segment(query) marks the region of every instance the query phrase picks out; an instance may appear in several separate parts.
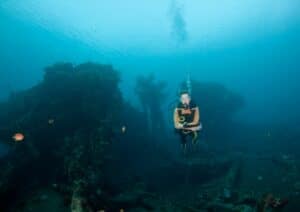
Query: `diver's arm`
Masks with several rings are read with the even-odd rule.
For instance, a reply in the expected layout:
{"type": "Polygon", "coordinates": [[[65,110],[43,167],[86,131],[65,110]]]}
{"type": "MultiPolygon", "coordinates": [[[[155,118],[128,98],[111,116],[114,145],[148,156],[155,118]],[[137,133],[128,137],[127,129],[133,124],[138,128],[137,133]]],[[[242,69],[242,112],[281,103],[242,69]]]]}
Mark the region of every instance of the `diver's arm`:
{"type": "Polygon", "coordinates": [[[194,117],[193,121],[187,124],[188,126],[195,125],[199,124],[200,118],[200,116],[199,107],[196,107],[195,110],[194,117]]]}
{"type": "Polygon", "coordinates": [[[173,116],[174,122],[174,128],[179,129],[183,127],[181,126],[180,125],[178,113],[178,108],[175,108],[173,116]]]}

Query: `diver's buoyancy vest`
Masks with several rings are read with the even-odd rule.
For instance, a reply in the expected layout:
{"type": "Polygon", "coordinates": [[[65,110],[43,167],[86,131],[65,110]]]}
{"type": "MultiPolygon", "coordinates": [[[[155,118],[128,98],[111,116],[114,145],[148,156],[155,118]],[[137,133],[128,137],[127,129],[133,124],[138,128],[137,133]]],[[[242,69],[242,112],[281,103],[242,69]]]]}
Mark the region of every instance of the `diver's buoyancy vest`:
{"type": "MultiPolygon", "coordinates": [[[[180,120],[180,123],[184,123],[185,122],[189,123],[193,122],[195,115],[195,113],[197,106],[192,100],[189,105],[185,105],[180,102],[177,106],[178,116],[180,120]]],[[[197,126],[200,124],[198,123],[195,125],[193,126],[197,126]]]]}

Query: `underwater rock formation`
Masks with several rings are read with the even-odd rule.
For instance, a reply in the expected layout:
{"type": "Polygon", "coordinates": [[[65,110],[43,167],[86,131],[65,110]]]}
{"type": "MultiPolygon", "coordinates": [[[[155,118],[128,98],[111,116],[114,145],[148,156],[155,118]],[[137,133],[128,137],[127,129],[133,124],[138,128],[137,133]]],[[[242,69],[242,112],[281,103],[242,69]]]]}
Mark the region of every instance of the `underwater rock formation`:
{"type": "Polygon", "coordinates": [[[88,186],[100,184],[101,170],[108,152],[105,150],[114,139],[115,129],[119,128],[120,114],[122,110],[123,100],[118,86],[120,79],[119,73],[110,66],[92,63],[86,63],[76,66],[69,63],[59,63],[46,68],[43,81],[30,89],[15,94],[9,98],[7,102],[1,103],[0,120],[0,130],[5,137],[0,140],[11,146],[11,150],[5,157],[1,158],[0,165],[1,172],[0,179],[0,198],[8,201],[1,202],[0,208],[6,208],[16,200],[21,190],[25,192],[30,186],[35,186],[59,179],[58,183],[63,184],[69,187],[66,191],[72,198],[71,202],[72,208],[79,207],[76,200],[80,199],[78,191],[78,181],[85,181],[85,186],[81,187],[83,194],[88,186]],[[11,136],[18,131],[25,135],[25,140],[18,142],[12,141],[11,136]],[[34,176],[34,182],[30,176],[34,176]]]}
{"type": "MultiPolygon", "coordinates": [[[[154,145],[152,141],[159,138],[152,136],[145,126],[145,113],[151,119],[150,128],[157,131],[162,137],[164,127],[161,104],[164,100],[164,83],[155,81],[152,76],[138,78],[136,91],[145,111],[140,112],[123,100],[119,87],[120,75],[109,65],[87,63],[76,66],[69,63],[61,63],[46,67],[44,79],[40,83],[28,90],[13,94],[6,102],[0,103],[0,140],[9,146],[9,151],[0,158],[0,211],[27,211],[23,208],[37,203],[50,204],[55,200],[57,209],[62,205],[73,212],[90,211],[223,211],[255,211],[261,199],[258,192],[240,190],[240,169],[246,164],[240,154],[199,154],[182,160],[174,159],[173,155],[166,153],[165,149],[154,145]],[[21,139],[11,139],[16,133],[22,134],[21,139]],[[36,190],[42,190],[38,195],[34,194],[36,190]],[[189,188],[192,194],[185,193],[189,188]]],[[[223,141],[227,132],[223,124],[230,125],[234,115],[244,104],[241,97],[216,84],[193,82],[194,97],[199,104],[201,111],[201,118],[204,123],[206,135],[223,141]]],[[[295,159],[287,154],[280,157],[270,157],[270,161],[279,169],[289,173],[285,178],[297,193],[300,189],[298,180],[299,166],[295,159]]],[[[270,201],[267,210],[272,208],[274,202],[270,201]]]]}
{"type": "Polygon", "coordinates": [[[149,76],[141,76],[137,78],[136,84],[135,91],[139,99],[142,106],[144,112],[147,118],[149,133],[152,134],[156,134],[153,132],[160,132],[160,136],[165,132],[165,128],[164,117],[161,106],[165,101],[166,94],[165,93],[166,83],[161,81],[156,81],[154,75],[150,74],[149,76]]]}
{"type": "MultiPolygon", "coordinates": [[[[221,84],[210,82],[201,82],[193,80],[192,83],[193,92],[191,97],[196,101],[200,108],[200,118],[205,130],[205,135],[211,139],[220,139],[224,140],[228,134],[232,133],[232,130],[234,127],[232,122],[235,114],[242,109],[245,104],[243,97],[236,93],[231,91],[221,84]]],[[[187,86],[183,82],[181,87],[185,88],[187,86]]]]}

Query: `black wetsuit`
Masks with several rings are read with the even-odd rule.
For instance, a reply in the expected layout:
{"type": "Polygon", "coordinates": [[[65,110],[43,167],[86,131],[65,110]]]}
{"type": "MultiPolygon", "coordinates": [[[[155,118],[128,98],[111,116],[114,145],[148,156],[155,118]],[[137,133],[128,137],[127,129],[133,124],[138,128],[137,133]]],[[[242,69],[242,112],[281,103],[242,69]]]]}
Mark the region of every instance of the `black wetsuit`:
{"type": "MultiPolygon", "coordinates": [[[[193,101],[191,101],[189,105],[185,105],[180,102],[177,106],[176,108],[177,110],[177,114],[180,119],[179,123],[183,124],[186,123],[192,123],[195,117],[196,108],[198,107],[196,103],[193,101]]],[[[190,131],[183,129],[176,129],[176,132],[180,135],[180,139],[182,144],[186,144],[188,140],[188,136],[189,138],[191,136],[193,140],[196,139],[195,135],[196,134],[191,131],[190,131]]],[[[189,127],[196,127],[200,125],[200,123],[196,123],[195,125],[189,125],[189,127]]]]}

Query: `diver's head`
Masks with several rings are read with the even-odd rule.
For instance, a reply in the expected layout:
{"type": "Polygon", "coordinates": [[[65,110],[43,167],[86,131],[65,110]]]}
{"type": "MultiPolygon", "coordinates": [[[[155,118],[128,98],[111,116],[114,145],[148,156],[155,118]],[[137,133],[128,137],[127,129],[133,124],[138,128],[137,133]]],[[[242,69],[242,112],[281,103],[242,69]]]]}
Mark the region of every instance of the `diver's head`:
{"type": "Polygon", "coordinates": [[[180,94],[180,100],[183,105],[189,105],[191,100],[191,98],[188,92],[186,91],[182,91],[180,94]]]}

